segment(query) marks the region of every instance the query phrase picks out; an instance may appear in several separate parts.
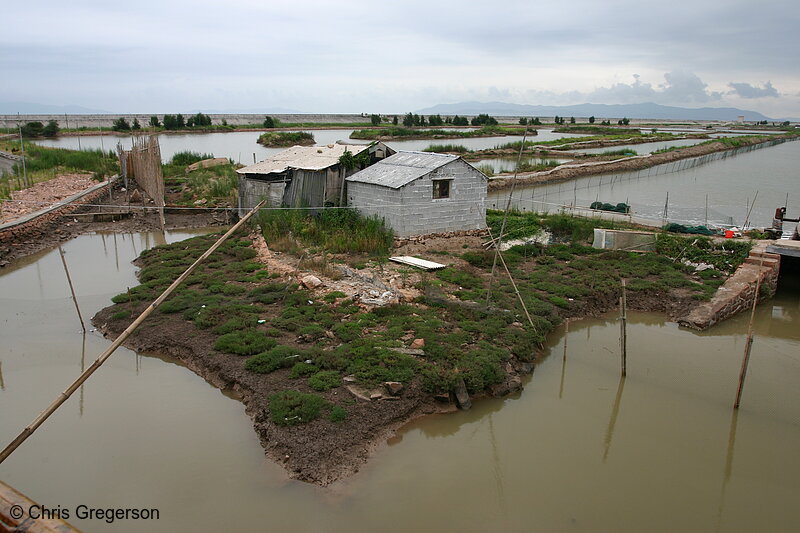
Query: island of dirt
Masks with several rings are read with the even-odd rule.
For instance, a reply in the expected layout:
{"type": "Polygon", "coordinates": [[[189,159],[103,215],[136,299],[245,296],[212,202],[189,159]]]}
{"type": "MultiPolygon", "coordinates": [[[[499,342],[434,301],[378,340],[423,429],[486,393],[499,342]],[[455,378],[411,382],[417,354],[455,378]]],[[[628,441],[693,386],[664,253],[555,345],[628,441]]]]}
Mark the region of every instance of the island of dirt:
{"type": "MultiPolygon", "coordinates": [[[[160,314],[156,312],[126,341],[125,346],[142,353],[174,357],[214,386],[233,393],[244,405],[267,456],[285,467],[290,477],[323,486],[354,474],[395,431],[414,418],[430,414],[455,411],[460,403],[456,393],[433,393],[424,389],[419,377],[400,385],[399,392],[380,387],[374,391],[349,387],[347,375],[344,384],[318,394],[332,404],[346,406],[347,419],[337,423],[322,416],[308,423],[291,426],[276,425],[270,416],[269,398],[278,391],[290,389],[306,393],[315,393],[304,380],[294,379],[286,368],[263,374],[247,371],[242,357],[223,353],[214,348],[215,335],[176,314],[160,314]]],[[[331,289],[344,292],[355,301],[374,288],[374,282],[396,288],[399,276],[412,276],[412,283],[423,278],[421,273],[406,274],[399,268],[388,266],[359,271],[357,278],[331,279],[318,272],[302,271],[296,258],[263,250],[263,243],[256,246],[259,261],[266,263],[270,272],[280,276],[269,281],[302,282],[311,274],[322,283],[311,290],[312,299],[322,298],[331,289]]],[[[471,272],[474,276],[488,279],[487,275],[460,258],[457,252],[479,249],[486,236],[474,233],[463,235],[435,236],[398,241],[393,252],[398,255],[421,255],[446,263],[451,269],[471,272]],[[445,255],[431,256],[433,249],[445,255]]],[[[665,291],[628,292],[629,309],[664,312],[673,319],[684,314],[697,303],[687,288],[676,288],[665,291]]],[[[535,355],[526,360],[511,356],[502,366],[503,376],[497,384],[473,395],[473,399],[488,395],[501,396],[521,390],[521,376],[533,371],[539,350],[534,348],[535,355]]],[[[150,302],[122,303],[101,310],[92,320],[107,337],[116,338],[150,302]]],[[[461,301],[453,295],[461,288],[454,286],[421,295],[420,291],[396,291],[400,302],[413,306],[422,313],[440,300],[446,305],[470,307],[475,303],[461,301]]],[[[558,311],[563,319],[599,315],[616,308],[617,295],[598,290],[575,306],[558,311]]],[[[303,336],[294,333],[281,342],[302,346],[303,336]]],[[[408,347],[419,346],[412,334],[401,337],[408,347]]],[[[267,323],[257,327],[266,329],[274,315],[265,315],[267,323]]],[[[523,325],[515,321],[508,329],[520,329],[523,325]]],[[[427,350],[424,344],[422,349],[408,352],[420,354],[427,350]]],[[[361,335],[373,334],[367,327],[361,335]]]]}

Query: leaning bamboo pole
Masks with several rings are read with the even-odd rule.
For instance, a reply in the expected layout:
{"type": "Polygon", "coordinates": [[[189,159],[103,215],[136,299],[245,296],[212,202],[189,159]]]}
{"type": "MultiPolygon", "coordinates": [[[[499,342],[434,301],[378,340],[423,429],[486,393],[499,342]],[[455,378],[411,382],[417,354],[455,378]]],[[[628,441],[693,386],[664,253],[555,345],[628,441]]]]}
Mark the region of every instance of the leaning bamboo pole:
{"type": "Polygon", "coordinates": [[[142,323],[153,311],[161,305],[184,280],[209,256],[216,250],[253,215],[263,206],[267,200],[263,200],[222,236],[190,266],[117,337],[105,351],[63,392],[18,435],[0,454],[0,464],[7,458],[85,382],[142,323]]]}

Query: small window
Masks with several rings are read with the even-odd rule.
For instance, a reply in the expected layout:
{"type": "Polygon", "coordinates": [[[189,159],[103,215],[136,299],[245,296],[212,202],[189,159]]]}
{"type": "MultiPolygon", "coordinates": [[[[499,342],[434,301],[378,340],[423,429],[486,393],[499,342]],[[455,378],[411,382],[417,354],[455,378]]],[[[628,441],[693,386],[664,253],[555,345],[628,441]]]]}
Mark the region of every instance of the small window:
{"type": "Polygon", "coordinates": [[[441,199],[450,197],[450,190],[451,180],[433,180],[433,199],[441,199]]]}

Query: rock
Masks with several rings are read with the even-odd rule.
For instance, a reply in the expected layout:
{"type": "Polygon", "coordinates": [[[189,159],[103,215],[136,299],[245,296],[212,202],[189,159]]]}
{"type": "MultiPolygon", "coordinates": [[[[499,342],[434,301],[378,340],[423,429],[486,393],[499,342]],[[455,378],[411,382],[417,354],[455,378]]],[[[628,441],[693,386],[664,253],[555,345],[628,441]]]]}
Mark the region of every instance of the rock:
{"type": "Polygon", "coordinates": [[[320,279],[313,275],[309,274],[301,278],[301,282],[305,287],[309,289],[313,289],[318,287],[323,284],[320,279]]]}
{"type": "Polygon", "coordinates": [[[204,199],[199,199],[193,202],[195,206],[196,205],[203,205],[207,203],[207,200],[203,198],[204,199]]]}
{"type": "Polygon", "coordinates": [[[439,393],[441,394],[436,394],[434,397],[435,401],[443,403],[450,403],[451,399],[450,395],[447,393],[439,393]]]}
{"type": "Polygon", "coordinates": [[[463,378],[460,378],[456,384],[454,392],[456,399],[458,405],[461,409],[466,410],[470,409],[472,404],[463,378]]]}
{"type": "Polygon", "coordinates": [[[357,380],[357,378],[353,375],[343,376],[343,381],[346,383],[355,383],[357,380]]]}
{"type": "Polygon", "coordinates": [[[370,400],[379,400],[383,398],[384,396],[380,393],[372,393],[370,396],[370,400]]]}
{"type": "Polygon", "coordinates": [[[496,397],[501,397],[522,389],[521,378],[516,374],[510,374],[503,382],[491,386],[490,389],[491,394],[496,397]]]}
{"type": "Polygon", "coordinates": [[[142,196],[139,190],[138,189],[134,189],[129,198],[130,203],[138,203],[142,201],[142,196]]]}
{"type": "Polygon", "coordinates": [[[425,340],[421,338],[417,338],[411,343],[410,348],[413,349],[420,349],[424,348],[425,344],[425,340]]]}
{"type": "Polygon", "coordinates": [[[335,334],[332,331],[328,330],[326,331],[325,332],[325,336],[330,339],[334,339],[335,338],[335,334]]]}
{"type": "Polygon", "coordinates": [[[391,382],[386,382],[383,384],[388,393],[393,396],[396,396],[400,394],[404,388],[404,385],[400,382],[393,381],[391,382]]]}

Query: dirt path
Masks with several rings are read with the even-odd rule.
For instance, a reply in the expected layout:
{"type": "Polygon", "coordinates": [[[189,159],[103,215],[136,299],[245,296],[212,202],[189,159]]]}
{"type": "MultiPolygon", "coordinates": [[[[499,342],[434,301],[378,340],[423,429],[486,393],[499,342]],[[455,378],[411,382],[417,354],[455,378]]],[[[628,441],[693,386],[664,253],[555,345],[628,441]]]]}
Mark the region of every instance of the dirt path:
{"type": "Polygon", "coordinates": [[[68,197],[83,191],[98,183],[92,179],[91,174],[62,174],[53,179],[35,184],[28,188],[11,192],[11,199],[0,203],[0,224],[10,222],[30,213],[40,210],[68,197]]]}

